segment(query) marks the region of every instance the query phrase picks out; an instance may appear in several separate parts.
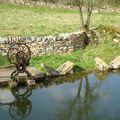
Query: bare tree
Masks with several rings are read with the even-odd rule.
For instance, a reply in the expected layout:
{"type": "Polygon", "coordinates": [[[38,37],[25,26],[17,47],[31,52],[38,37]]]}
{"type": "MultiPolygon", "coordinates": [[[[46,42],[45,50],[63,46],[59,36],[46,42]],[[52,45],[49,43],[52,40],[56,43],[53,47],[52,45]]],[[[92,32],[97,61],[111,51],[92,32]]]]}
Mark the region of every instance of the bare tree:
{"type": "Polygon", "coordinates": [[[87,0],[87,17],[85,22],[84,20],[83,16],[84,18],[83,13],[83,4],[84,0],[78,0],[78,5],[80,14],[80,18],[82,29],[87,32],[91,29],[89,27],[90,25],[90,20],[92,12],[93,7],[92,2],[92,0],[87,0]]]}

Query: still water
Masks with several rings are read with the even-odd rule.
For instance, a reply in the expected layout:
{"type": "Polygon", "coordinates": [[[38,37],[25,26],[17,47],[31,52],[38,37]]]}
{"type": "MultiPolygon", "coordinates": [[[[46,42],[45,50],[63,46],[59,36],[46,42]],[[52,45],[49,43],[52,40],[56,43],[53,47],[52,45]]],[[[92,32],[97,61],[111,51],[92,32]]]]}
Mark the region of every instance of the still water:
{"type": "Polygon", "coordinates": [[[4,88],[0,89],[0,120],[120,120],[120,73],[108,73],[104,74],[95,72],[83,75],[80,74],[69,76],[58,78],[49,79],[45,81],[44,86],[45,87],[40,87],[39,85],[35,88],[29,88],[25,87],[15,91],[16,90],[11,90],[4,88]]]}

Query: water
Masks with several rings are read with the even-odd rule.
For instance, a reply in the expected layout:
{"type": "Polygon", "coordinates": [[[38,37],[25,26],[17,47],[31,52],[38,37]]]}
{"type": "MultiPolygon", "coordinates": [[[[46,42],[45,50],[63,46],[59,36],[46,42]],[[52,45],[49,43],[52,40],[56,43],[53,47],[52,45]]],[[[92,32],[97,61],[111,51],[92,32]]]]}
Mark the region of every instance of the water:
{"type": "Polygon", "coordinates": [[[0,120],[119,120],[120,118],[120,73],[110,73],[104,74],[93,72],[95,73],[90,73],[86,75],[77,74],[72,76],[58,78],[54,78],[51,80],[47,79],[44,83],[45,87],[40,88],[40,86],[36,86],[38,87],[31,89],[26,87],[15,91],[15,90],[11,91],[8,89],[0,89],[0,120]]]}

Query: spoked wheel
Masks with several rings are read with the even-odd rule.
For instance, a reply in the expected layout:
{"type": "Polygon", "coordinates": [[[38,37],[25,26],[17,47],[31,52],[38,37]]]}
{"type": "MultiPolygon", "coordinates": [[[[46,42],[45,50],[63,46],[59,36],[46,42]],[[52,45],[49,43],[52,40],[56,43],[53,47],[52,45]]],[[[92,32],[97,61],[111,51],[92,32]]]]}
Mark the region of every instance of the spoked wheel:
{"type": "Polygon", "coordinates": [[[29,47],[24,43],[16,43],[12,45],[11,45],[8,51],[7,55],[8,61],[12,64],[16,64],[16,56],[18,53],[19,52],[20,54],[20,50],[23,54],[24,52],[24,57],[26,61],[29,61],[31,57],[31,52],[29,47]]]}

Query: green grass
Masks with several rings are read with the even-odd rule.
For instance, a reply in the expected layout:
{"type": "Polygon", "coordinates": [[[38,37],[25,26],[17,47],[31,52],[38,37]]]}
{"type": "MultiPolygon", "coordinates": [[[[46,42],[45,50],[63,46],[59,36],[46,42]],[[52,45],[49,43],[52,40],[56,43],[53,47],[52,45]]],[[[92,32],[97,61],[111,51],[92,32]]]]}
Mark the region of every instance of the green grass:
{"type": "Polygon", "coordinates": [[[10,64],[6,56],[4,56],[0,55],[0,68],[4,68],[5,66],[10,64]]]}
{"type": "MultiPolygon", "coordinates": [[[[54,8],[44,7],[26,6],[21,6],[6,4],[0,4],[0,36],[36,36],[53,35],[57,35],[61,33],[67,32],[71,32],[80,30],[80,27],[79,14],[78,10],[69,10],[61,8],[54,8]]],[[[110,25],[114,26],[119,22],[120,18],[120,17],[119,13],[93,13],[92,16],[91,21],[91,25],[92,27],[97,26],[101,25],[99,24],[106,25],[110,25]]]]}

